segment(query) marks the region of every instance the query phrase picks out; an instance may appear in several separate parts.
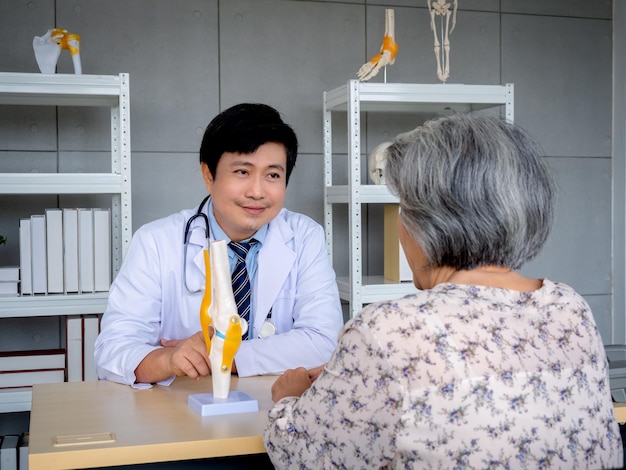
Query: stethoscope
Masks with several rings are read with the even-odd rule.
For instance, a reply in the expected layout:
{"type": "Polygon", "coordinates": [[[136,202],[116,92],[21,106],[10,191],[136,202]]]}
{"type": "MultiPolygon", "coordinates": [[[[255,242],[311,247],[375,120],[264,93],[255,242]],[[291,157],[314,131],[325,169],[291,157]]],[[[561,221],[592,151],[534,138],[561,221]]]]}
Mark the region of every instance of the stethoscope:
{"type": "MultiPolygon", "coordinates": [[[[204,232],[208,248],[210,241],[210,227],[208,217],[201,209],[208,203],[211,195],[207,195],[200,204],[196,213],[189,218],[185,226],[183,241],[184,248],[183,253],[183,275],[185,288],[189,294],[197,293],[202,291],[202,288],[194,290],[190,289],[187,282],[187,250],[192,232],[192,225],[196,219],[200,218],[204,223],[204,232]]],[[[261,328],[258,337],[262,339],[272,336],[276,334],[276,328],[274,324],[271,320],[272,311],[271,308],[261,328]]]]}

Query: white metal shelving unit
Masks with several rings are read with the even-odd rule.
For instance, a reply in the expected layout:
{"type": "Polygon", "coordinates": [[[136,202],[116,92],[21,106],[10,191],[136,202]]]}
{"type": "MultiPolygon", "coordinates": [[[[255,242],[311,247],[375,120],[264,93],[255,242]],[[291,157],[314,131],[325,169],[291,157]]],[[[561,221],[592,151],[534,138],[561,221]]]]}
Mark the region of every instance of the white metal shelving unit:
{"type": "MultiPolygon", "coordinates": [[[[32,105],[110,107],[111,125],[111,173],[82,173],[78,174],[58,173],[0,173],[0,194],[107,194],[112,196],[111,224],[112,230],[112,271],[114,276],[119,269],[132,235],[129,75],[124,73],[117,75],[84,75],[17,73],[0,73],[0,105],[32,105]]],[[[57,294],[14,297],[0,297],[0,318],[54,316],[103,313],[107,304],[108,292],[91,294],[57,294]]],[[[0,390],[0,412],[24,411],[30,409],[31,389],[0,390]]]]}
{"type": "Polygon", "coordinates": [[[351,80],[345,85],[323,93],[323,106],[325,210],[324,221],[328,251],[334,264],[333,231],[333,204],[348,204],[349,248],[349,277],[337,279],[341,299],[349,303],[350,318],[354,316],[365,304],[398,297],[417,291],[411,282],[397,283],[385,280],[382,276],[363,276],[362,232],[361,219],[362,204],[380,203],[386,204],[399,202],[384,185],[362,184],[362,156],[360,145],[361,130],[360,125],[361,112],[415,112],[437,115],[453,109],[457,112],[467,112],[496,107],[504,107],[505,118],[514,121],[514,84],[498,85],[423,84],[368,83],[351,80]],[[332,118],[335,112],[346,112],[348,132],[348,185],[334,185],[333,176],[332,118]]]}

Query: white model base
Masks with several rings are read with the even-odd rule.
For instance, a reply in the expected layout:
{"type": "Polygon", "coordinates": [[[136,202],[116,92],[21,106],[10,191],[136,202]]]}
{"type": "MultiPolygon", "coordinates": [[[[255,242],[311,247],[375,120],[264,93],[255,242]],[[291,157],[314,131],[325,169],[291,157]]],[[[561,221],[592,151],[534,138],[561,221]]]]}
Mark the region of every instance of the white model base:
{"type": "Polygon", "coordinates": [[[213,393],[193,394],[188,396],[188,406],[198,413],[203,416],[211,416],[227,414],[232,414],[250,412],[256,412],[259,410],[258,401],[242,391],[230,391],[227,398],[215,398],[213,393]]]}

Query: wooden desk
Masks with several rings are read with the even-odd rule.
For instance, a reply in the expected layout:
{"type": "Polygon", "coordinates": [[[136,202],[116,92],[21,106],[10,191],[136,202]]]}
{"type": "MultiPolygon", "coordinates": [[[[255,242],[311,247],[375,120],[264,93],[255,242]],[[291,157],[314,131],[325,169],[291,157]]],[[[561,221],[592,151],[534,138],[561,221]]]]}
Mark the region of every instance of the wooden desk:
{"type": "Polygon", "coordinates": [[[616,416],[617,420],[620,424],[626,423],[626,403],[613,403],[616,416]]]}
{"type": "Polygon", "coordinates": [[[232,376],[231,390],[242,390],[258,400],[259,412],[203,417],[187,406],[188,394],[211,392],[211,377],[195,381],[185,377],[177,378],[170,387],[156,386],[148,390],[136,390],[128,386],[105,381],[79,382],[35,385],[33,389],[30,425],[29,470],[54,470],[121,465],[264,453],[262,434],[267,421],[267,412],[273,406],[270,389],[276,376],[241,378],[232,376]],[[116,442],[85,443],[62,446],[54,446],[58,436],[104,434],[113,433],[116,442]]]}

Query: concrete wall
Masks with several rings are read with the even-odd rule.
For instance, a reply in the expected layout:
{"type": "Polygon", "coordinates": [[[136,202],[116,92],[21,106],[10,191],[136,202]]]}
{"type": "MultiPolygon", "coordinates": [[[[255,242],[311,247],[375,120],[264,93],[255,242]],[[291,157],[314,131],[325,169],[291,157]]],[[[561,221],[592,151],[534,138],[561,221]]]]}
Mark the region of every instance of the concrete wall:
{"type": "MultiPolygon", "coordinates": [[[[80,34],[83,72],[91,74],[130,73],[132,150],[133,227],[198,203],[205,191],[198,169],[197,149],[208,121],[225,107],[244,101],[264,102],[279,109],[301,139],[299,159],[288,189],[287,206],[323,222],[322,92],[345,84],[368,58],[378,51],[384,28],[384,8],[395,8],[396,38],[400,48],[395,65],[387,69],[387,82],[438,83],[426,0],[329,1],[269,0],[3,0],[0,4],[0,71],[38,72],[32,49],[32,38],[55,26],[80,34]]],[[[482,84],[515,83],[515,120],[537,137],[556,175],[560,189],[556,225],[541,255],[523,269],[525,274],[568,282],[589,300],[606,343],[624,341],[624,306],[613,312],[613,293],[623,296],[624,286],[613,287],[614,270],[623,279],[623,259],[613,266],[612,145],[613,4],[608,0],[460,0],[456,27],[451,36],[451,83],[482,84]]],[[[0,171],[107,171],[109,149],[108,116],[103,110],[83,108],[0,107],[0,171]]],[[[17,219],[53,206],[106,206],[106,198],[73,196],[0,197],[0,232],[9,237],[8,246],[0,247],[0,264],[17,264],[17,219]]],[[[58,319],[0,320],[0,349],[52,347],[62,339],[58,319]]],[[[388,119],[365,115],[364,153],[383,140],[420,123],[424,116],[388,119]]],[[[382,273],[380,207],[366,213],[366,273],[382,273]]],[[[73,73],[69,53],[63,52],[57,71],[73,73]]],[[[614,210],[623,213],[623,196],[614,210]]],[[[623,6],[619,17],[624,25],[623,6]]]]}

